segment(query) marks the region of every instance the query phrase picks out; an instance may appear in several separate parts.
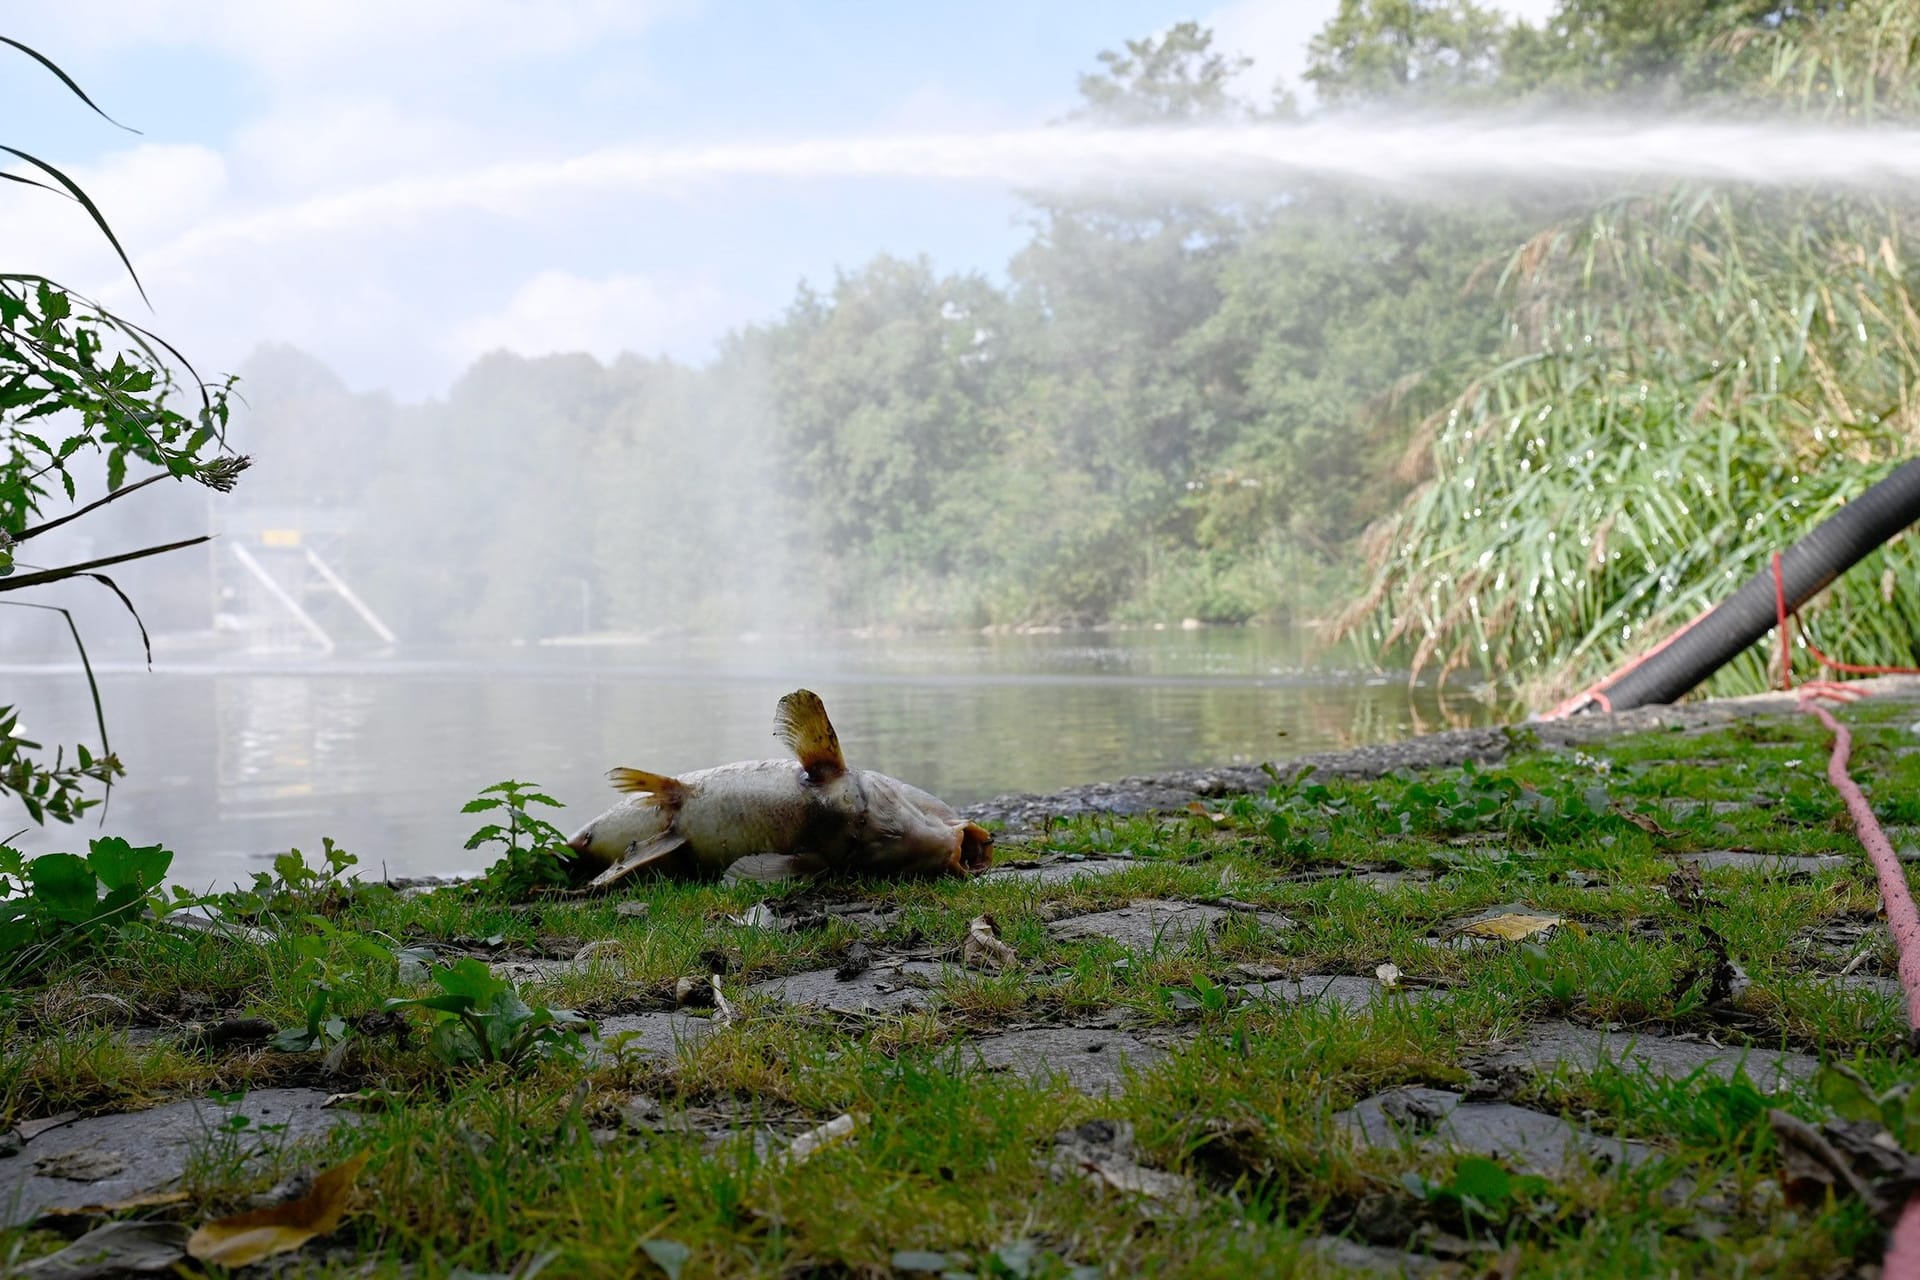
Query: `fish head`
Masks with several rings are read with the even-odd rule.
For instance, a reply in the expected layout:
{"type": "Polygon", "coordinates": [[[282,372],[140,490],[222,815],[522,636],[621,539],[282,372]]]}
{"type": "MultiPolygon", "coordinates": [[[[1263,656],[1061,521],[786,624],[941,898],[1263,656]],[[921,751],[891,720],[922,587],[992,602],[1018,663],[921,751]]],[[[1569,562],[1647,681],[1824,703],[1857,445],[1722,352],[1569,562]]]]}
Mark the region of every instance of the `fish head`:
{"type": "Polygon", "coordinates": [[[654,843],[672,824],[673,814],[657,803],[653,795],[641,795],[623,799],[579,829],[566,843],[586,869],[597,870],[611,866],[654,843]]]}
{"type": "Polygon", "coordinates": [[[959,859],[962,869],[967,873],[978,873],[986,870],[992,865],[994,837],[992,833],[978,824],[968,821],[959,830],[959,859]]]}
{"type": "Polygon", "coordinates": [[[866,772],[860,776],[865,805],[861,834],[853,842],[860,872],[877,875],[965,876],[984,869],[991,864],[992,834],[979,825],[960,819],[951,808],[918,788],[882,774],[866,772]]]}

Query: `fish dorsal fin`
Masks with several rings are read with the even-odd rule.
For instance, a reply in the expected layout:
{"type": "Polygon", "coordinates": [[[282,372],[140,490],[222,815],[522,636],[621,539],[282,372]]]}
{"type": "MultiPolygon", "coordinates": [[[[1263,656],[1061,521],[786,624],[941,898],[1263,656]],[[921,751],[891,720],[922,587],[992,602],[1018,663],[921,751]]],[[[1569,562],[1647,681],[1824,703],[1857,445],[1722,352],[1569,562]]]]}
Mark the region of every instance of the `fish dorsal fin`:
{"type": "Polygon", "coordinates": [[[847,768],[837,736],[820,698],[812,691],[800,689],[780,699],[776,712],[775,734],[793,751],[812,782],[821,783],[844,774],[847,768]]]}
{"type": "Polygon", "coordinates": [[[632,768],[617,767],[609,771],[608,778],[616,790],[631,793],[652,793],[661,804],[677,805],[684,795],[684,785],[675,778],[632,768]]]}

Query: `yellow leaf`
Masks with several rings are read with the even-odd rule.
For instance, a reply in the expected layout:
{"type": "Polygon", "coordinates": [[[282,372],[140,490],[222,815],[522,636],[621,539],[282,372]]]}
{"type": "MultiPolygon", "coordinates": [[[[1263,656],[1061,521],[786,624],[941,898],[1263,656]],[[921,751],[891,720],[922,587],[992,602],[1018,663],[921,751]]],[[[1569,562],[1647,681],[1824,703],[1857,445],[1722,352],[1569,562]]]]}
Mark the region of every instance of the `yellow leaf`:
{"type": "Polygon", "coordinates": [[[1546,932],[1566,923],[1563,917],[1520,913],[1508,913],[1464,924],[1457,932],[1468,936],[1517,941],[1546,932]]]}
{"type": "Polygon", "coordinates": [[[245,1266],[271,1256],[299,1248],[313,1238],[330,1233],[338,1227],[357,1176],[370,1155],[364,1151],[316,1177],[311,1192],[299,1199],[203,1224],[190,1238],[186,1249],[192,1258],[228,1267],[245,1266]]]}

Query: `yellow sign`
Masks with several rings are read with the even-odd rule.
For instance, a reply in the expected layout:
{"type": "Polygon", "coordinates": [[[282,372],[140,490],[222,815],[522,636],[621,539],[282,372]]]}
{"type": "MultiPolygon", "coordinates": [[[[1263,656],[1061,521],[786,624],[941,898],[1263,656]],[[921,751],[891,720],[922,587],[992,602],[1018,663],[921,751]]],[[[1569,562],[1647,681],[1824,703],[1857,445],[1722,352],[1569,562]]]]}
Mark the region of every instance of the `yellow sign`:
{"type": "Polygon", "coordinates": [[[298,548],[302,541],[301,531],[297,529],[267,529],[260,534],[263,546],[279,548],[298,548]]]}

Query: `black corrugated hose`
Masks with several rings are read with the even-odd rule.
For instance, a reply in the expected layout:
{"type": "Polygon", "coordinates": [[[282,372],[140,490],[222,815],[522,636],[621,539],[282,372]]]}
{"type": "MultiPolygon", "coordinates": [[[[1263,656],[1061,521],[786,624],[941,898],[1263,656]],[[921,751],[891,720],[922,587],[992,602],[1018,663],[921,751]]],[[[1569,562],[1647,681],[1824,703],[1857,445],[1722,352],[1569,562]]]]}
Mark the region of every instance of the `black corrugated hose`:
{"type": "MultiPolygon", "coordinates": [[[[1674,702],[1774,628],[1778,615],[1774,574],[1769,564],[1722,603],[1666,645],[1598,690],[1605,700],[1595,699],[1584,708],[1620,711],[1644,705],[1674,702]]],[[[1920,459],[1913,459],[1858,496],[1780,556],[1787,610],[1797,609],[1877,547],[1920,518],[1920,459]]]]}

